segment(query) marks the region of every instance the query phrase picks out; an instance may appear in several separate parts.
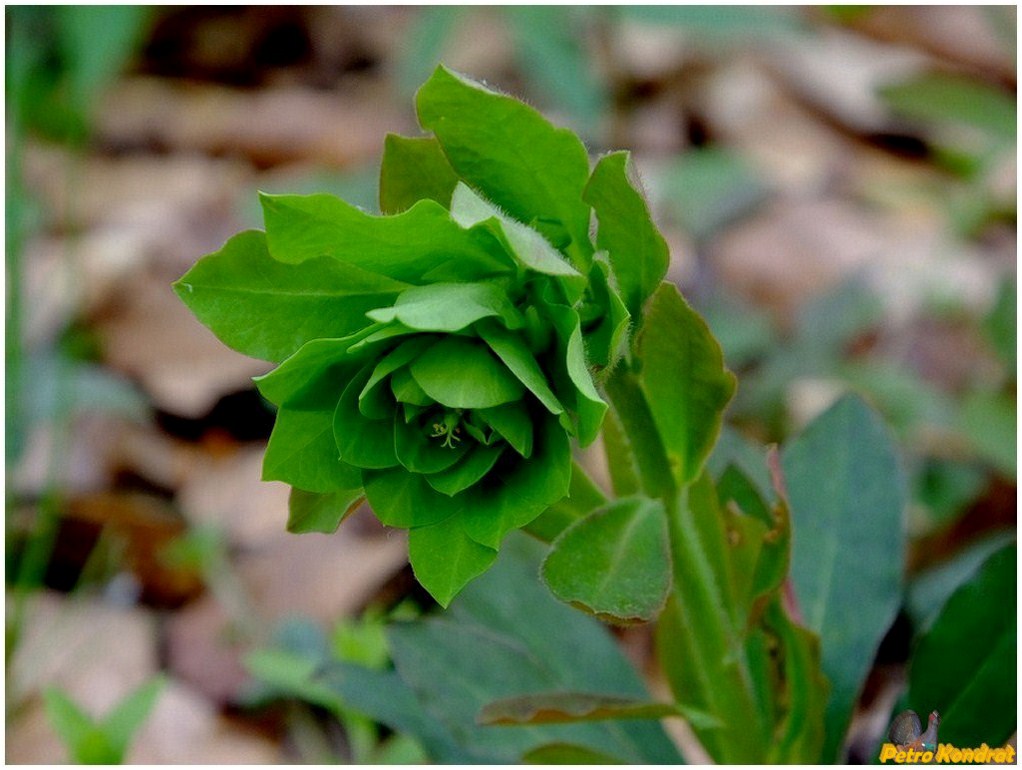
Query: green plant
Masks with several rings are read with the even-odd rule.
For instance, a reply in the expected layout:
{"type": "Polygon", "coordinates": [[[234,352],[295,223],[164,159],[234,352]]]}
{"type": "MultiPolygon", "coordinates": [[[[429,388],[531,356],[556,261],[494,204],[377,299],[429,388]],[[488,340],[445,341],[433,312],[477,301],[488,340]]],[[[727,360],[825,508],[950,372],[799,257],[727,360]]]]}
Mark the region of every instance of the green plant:
{"type": "Polygon", "coordinates": [[[124,760],[125,754],[133,737],[148,717],[164,684],[162,677],[156,677],[146,682],[119,702],[114,708],[101,719],[96,719],[85,712],[63,692],[55,688],[47,689],[44,694],[46,714],[51,725],[67,748],[71,762],[82,764],[121,764],[124,760]]]}
{"type": "Polygon", "coordinates": [[[290,530],[330,532],[366,497],[383,524],[409,529],[409,556],[418,581],[444,606],[497,561],[499,547],[518,528],[548,544],[540,571],[550,594],[603,620],[623,625],[656,621],[656,649],[674,700],[651,703],[634,677],[606,677],[564,653],[605,642],[567,618],[584,618],[563,606],[540,614],[522,586],[483,593],[498,578],[486,574],[452,605],[451,618],[392,625],[387,633],[397,672],[347,664],[334,678],[303,662],[301,687],[340,708],[354,708],[419,739],[431,758],[451,761],[668,761],[669,751],[650,754],[653,738],[618,731],[619,744],[573,723],[607,719],[617,732],[623,719],[686,718],[709,755],[719,762],[813,762],[837,760],[869,666],[902,601],[904,478],[887,428],[861,398],[844,396],[779,453],[768,454],[733,437],[717,442],[736,383],[708,326],[664,277],[670,257],[623,151],[602,156],[592,167],[582,142],[523,104],[440,67],[417,93],[418,119],[431,136],[387,138],[381,169],[381,216],[374,218],[331,196],[263,196],[266,232],[244,232],[198,263],[174,286],[184,303],[230,347],[280,364],[257,384],[279,410],[264,462],[264,477],[291,483],[290,530]],[[571,458],[571,441],[585,447],[601,436],[613,493],[610,497],[571,458]],[[491,724],[516,724],[498,750],[487,751],[473,717],[491,724]],[[468,678],[463,689],[445,682],[446,670],[468,678]]]}

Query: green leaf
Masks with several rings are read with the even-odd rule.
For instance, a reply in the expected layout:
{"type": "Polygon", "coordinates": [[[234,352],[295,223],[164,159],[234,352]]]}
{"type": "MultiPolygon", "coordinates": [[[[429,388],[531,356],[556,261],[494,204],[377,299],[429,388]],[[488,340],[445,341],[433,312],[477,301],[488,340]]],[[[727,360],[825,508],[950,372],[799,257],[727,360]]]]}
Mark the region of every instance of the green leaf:
{"type": "Polygon", "coordinates": [[[326,256],[369,272],[416,284],[426,284],[436,281],[472,281],[509,271],[512,266],[501,252],[487,248],[481,238],[457,225],[443,206],[433,200],[423,200],[399,215],[377,217],[369,215],[333,196],[320,194],[304,196],[293,195],[261,196],[266,224],[268,249],[275,260],[291,264],[326,256]]]}
{"type": "Polygon", "coordinates": [[[960,429],[980,456],[1007,477],[1014,478],[1017,471],[1017,431],[1017,403],[1014,395],[985,391],[973,391],[963,399],[959,420],[960,429]]]}
{"type": "Polygon", "coordinates": [[[344,389],[333,415],[333,434],[341,461],[356,467],[366,469],[381,469],[394,467],[399,464],[395,451],[392,420],[369,420],[359,410],[359,395],[368,379],[370,370],[367,366],[360,374],[350,381],[344,389]]]}
{"type": "Polygon", "coordinates": [[[451,216],[464,228],[482,229],[491,233],[509,254],[513,256],[523,267],[539,273],[573,279],[581,279],[580,275],[542,235],[531,228],[507,216],[495,206],[482,198],[464,183],[459,182],[453,193],[451,204],[451,216]]]}
{"type": "Polygon", "coordinates": [[[496,561],[497,551],[480,544],[466,534],[458,515],[429,526],[417,527],[409,531],[409,559],[417,580],[434,598],[443,607],[447,607],[454,596],[470,581],[488,569],[496,561]]]}
{"type": "Polygon", "coordinates": [[[910,662],[908,706],[920,713],[939,712],[941,719],[939,736],[941,741],[960,747],[978,746],[984,743],[994,746],[1001,746],[1016,731],[1017,709],[1017,549],[1013,543],[990,556],[976,574],[955,591],[928,632],[919,640],[910,662]]]}
{"type": "Polygon", "coordinates": [[[365,477],[365,493],[375,515],[384,525],[398,528],[427,527],[455,516],[462,511],[465,503],[464,497],[449,497],[433,490],[422,475],[409,472],[402,467],[382,471],[366,472],[365,477]]]}
{"type": "Polygon", "coordinates": [[[954,123],[974,127],[1001,139],[1014,142],[1016,135],[1016,110],[1015,99],[1004,91],[974,78],[938,73],[927,73],[898,84],[880,88],[880,96],[896,112],[905,116],[922,120],[954,123]]]}
{"type": "Polygon", "coordinates": [[[287,531],[296,534],[310,533],[314,532],[318,533],[331,534],[337,530],[341,522],[355,511],[365,498],[364,490],[360,487],[353,489],[323,493],[309,492],[296,488],[292,489],[289,496],[287,531]]]}
{"type": "Polygon", "coordinates": [[[110,744],[100,726],[62,692],[54,688],[47,688],[43,693],[46,712],[50,725],[67,748],[72,762],[93,764],[118,763],[123,759],[110,744]]]}
{"type": "Polygon", "coordinates": [[[285,403],[323,409],[331,407],[339,396],[337,383],[344,383],[361,368],[359,362],[366,354],[353,355],[348,353],[359,338],[365,335],[361,333],[340,339],[319,339],[310,341],[268,374],[253,379],[261,395],[271,402],[279,406],[285,403]]]}
{"type": "Polygon", "coordinates": [[[624,761],[584,746],[565,743],[550,743],[528,751],[522,756],[522,762],[528,764],[551,765],[595,765],[628,764],[624,761]]]}
{"type": "Polygon", "coordinates": [[[471,452],[455,466],[447,470],[429,475],[425,477],[429,485],[437,491],[449,496],[453,496],[472,486],[483,478],[493,467],[504,451],[505,445],[483,446],[477,445],[471,452]]]}
{"type": "Polygon", "coordinates": [[[273,260],[267,250],[264,233],[247,230],[233,237],[218,251],[203,258],[173,285],[175,292],[203,324],[209,327],[226,345],[247,355],[277,362],[292,354],[308,341],[319,338],[341,337],[365,326],[365,311],[389,304],[407,284],[326,259],[313,259],[293,266],[273,260]]]}
{"type": "Polygon", "coordinates": [[[543,579],[556,597],[610,622],[625,624],[648,622],[657,616],[665,604],[671,583],[671,566],[665,512],[659,501],[642,497],[615,501],[594,511],[562,532],[554,542],[542,568],[543,579]]]}
{"type": "Polygon", "coordinates": [[[102,720],[102,727],[110,743],[121,756],[125,754],[133,737],[149,716],[165,683],[164,677],[157,675],[140,686],[120,701],[102,720]]]}
{"type": "Polygon", "coordinates": [[[443,153],[439,143],[432,137],[410,138],[388,133],[385,141],[380,173],[380,209],[385,214],[398,214],[410,208],[420,200],[430,198],[446,208],[450,207],[451,197],[458,179],[443,153]]]}
{"type": "Polygon", "coordinates": [[[921,572],[911,579],[905,601],[905,610],[919,634],[928,630],[948,599],[959,586],[971,579],[989,556],[1015,539],[1015,531],[1006,531],[994,533],[976,540],[949,560],[921,572]]]}
{"type": "MultiPolygon", "coordinates": [[[[608,407],[595,388],[587,363],[578,314],[570,308],[560,305],[551,305],[546,308],[557,330],[558,341],[557,366],[564,370],[564,376],[557,378],[562,381],[566,379],[573,385],[574,409],[577,415],[577,433],[580,446],[585,447],[592,443],[598,435],[608,407]]],[[[562,395],[562,400],[566,400],[566,396],[562,395]]]]}
{"type": "Polygon", "coordinates": [[[615,409],[611,408],[605,417],[602,436],[612,488],[618,497],[626,497],[638,493],[640,489],[639,474],[629,438],[623,427],[615,409]]]}
{"type": "Polygon", "coordinates": [[[589,173],[588,155],[580,140],[569,130],[555,128],[539,113],[516,99],[490,91],[480,85],[440,66],[417,93],[417,108],[421,125],[435,134],[452,166],[461,178],[520,222],[534,226],[556,246],[563,244],[576,267],[586,270],[592,250],[589,240],[589,209],[581,198],[589,173]]]}
{"type": "Polygon", "coordinates": [[[1005,279],[1001,282],[994,306],[983,322],[983,329],[994,350],[1010,372],[1016,371],[1017,351],[1017,287],[1014,279],[1005,279]]]}
{"type": "Polygon", "coordinates": [[[338,716],[344,713],[344,702],[333,689],[317,681],[316,675],[321,663],[316,658],[292,650],[270,649],[258,649],[245,656],[244,663],[245,668],[252,677],[280,692],[326,709],[338,716]]]}
{"type": "Polygon", "coordinates": [[[628,311],[638,324],[642,316],[642,310],[646,300],[657,288],[665,275],[669,261],[669,251],[666,242],[655,225],[627,152],[617,152],[603,156],[596,166],[585,190],[584,199],[594,208],[598,221],[597,246],[601,249],[606,249],[628,311]]]}
{"type": "Polygon", "coordinates": [[[547,724],[566,723],[615,719],[657,719],[678,714],[677,706],[667,703],[653,703],[632,698],[598,694],[570,692],[549,692],[505,698],[486,704],[480,712],[477,719],[483,725],[547,724]]]}
{"type": "Polygon", "coordinates": [[[550,543],[571,524],[587,515],[597,508],[607,503],[607,497],[577,462],[573,462],[569,491],[567,496],[553,505],[527,526],[525,531],[544,542],[550,543]]]}
{"type": "Polygon", "coordinates": [[[614,366],[624,352],[624,343],[628,336],[631,316],[618,292],[610,284],[610,268],[606,261],[607,255],[605,251],[596,253],[589,277],[589,295],[592,304],[598,311],[600,315],[599,321],[594,325],[588,325],[584,332],[584,339],[587,355],[594,371],[605,375],[612,371],[614,366]]]}
{"type": "Polygon", "coordinates": [[[275,422],[263,460],[262,477],[264,481],[282,481],[309,492],[324,493],[355,489],[361,485],[360,470],[340,460],[333,432],[333,412],[298,410],[283,406],[278,409],[275,422]]]}
{"type": "MultiPolygon", "coordinates": [[[[390,383],[394,396],[399,401],[405,401],[397,395],[411,378],[404,367],[438,338],[428,335],[417,335],[399,344],[392,350],[375,366],[369,379],[359,395],[359,410],[370,419],[389,419],[394,410],[394,401],[386,395],[386,379],[392,375],[390,383]]],[[[416,390],[412,389],[402,393],[418,403],[416,390]]],[[[426,400],[421,405],[428,405],[433,402],[426,400]]]]}
{"type": "Polygon", "coordinates": [[[435,283],[427,286],[410,288],[399,295],[393,307],[385,307],[365,313],[368,317],[379,322],[386,323],[396,320],[410,328],[423,331],[457,332],[484,318],[497,317],[509,328],[520,328],[522,320],[504,291],[494,283],[435,283]]]}
{"type": "Polygon", "coordinates": [[[668,454],[675,477],[680,485],[690,484],[700,473],[720,431],[723,411],[735,391],[735,377],[724,368],[722,351],[704,321],[685,301],[675,286],[664,282],[654,295],[647,309],[646,320],[638,342],[639,357],[643,364],[640,381],[668,454]]]}
{"type": "Polygon", "coordinates": [[[470,501],[463,514],[464,527],[469,536],[483,545],[496,550],[509,532],[526,525],[567,494],[571,476],[571,451],[568,437],[555,418],[547,417],[535,423],[533,456],[528,460],[521,460],[508,468],[498,468],[481,484],[468,491],[470,501]]]}
{"type": "Polygon", "coordinates": [[[425,392],[438,403],[447,407],[468,409],[493,407],[520,399],[525,390],[517,378],[501,363],[485,345],[459,337],[450,336],[442,339],[423,353],[411,366],[412,375],[425,392]]]}
{"type": "Polygon", "coordinates": [[[390,626],[387,637],[398,672],[420,699],[421,709],[451,727],[463,751],[491,756],[499,763],[516,763],[523,753],[550,742],[567,742],[637,763],[676,763],[680,759],[658,723],[651,721],[610,721],[599,724],[547,725],[495,728],[476,724],[480,708],[497,699],[548,691],[596,692],[643,701],[650,700],[641,678],[627,661],[611,636],[598,622],[557,602],[536,580],[538,548],[524,537],[515,537],[493,569],[470,584],[444,615],[390,626]]]}
{"type": "Polygon", "coordinates": [[[510,370],[551,413],[556,415],[564,412],[564,408],[550,388],[545,375],[529,349],[520,336],[500,327],[495,324],[481,324],[478,328],[479,335],[483,339],[510,370]]]}
{"type": "Polygon", "coordinates": [[[521,401],[488,409],[478,410],[478,415],[514,448],[522,457],[527,458],[531,456],[533,445],[533,430],[532,421],[528,411],[521,401]]]}
{"type": "Polygon", "coordinates": [[[833,686],[826,712],[827,727],[823,761],[836,761],[855,704],[878,647],[895,616],[901,600],[905,543],[903,520],[905,487],[891,437],[879,417],[858,397],[846,396],[815,420],[784,450],[783,461],[793,524],[791,578],[806,626],[820,635],[823,654],[822,667],[833,686]]]}

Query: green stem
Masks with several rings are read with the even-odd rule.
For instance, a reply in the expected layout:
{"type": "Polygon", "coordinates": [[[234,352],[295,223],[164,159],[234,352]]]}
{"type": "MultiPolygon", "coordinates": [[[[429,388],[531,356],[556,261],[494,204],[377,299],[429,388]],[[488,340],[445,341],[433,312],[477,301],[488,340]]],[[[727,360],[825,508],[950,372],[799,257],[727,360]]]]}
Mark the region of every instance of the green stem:
{"type": "Polygon", "coordinates": [[[712,712],[724,723],[720,729],[696,732],[717,762],[761,762],[768,747],[746,662],[744,646],[731,618],[726,579],[726,533],[716,505],[690,505],[691,487],[679,487],[668,455],[637,375],[621,368],[606,382],[605,389],[623,430],[634,468],[643,492],[662,501],[667,517],[673,565],[672,599],[657,635],[658,646],[670,644],[671,650],[660,649],[661,659],[667,656],[688,670],[682,678],[693,690],[674,693],[681,703],[712,712]]]}

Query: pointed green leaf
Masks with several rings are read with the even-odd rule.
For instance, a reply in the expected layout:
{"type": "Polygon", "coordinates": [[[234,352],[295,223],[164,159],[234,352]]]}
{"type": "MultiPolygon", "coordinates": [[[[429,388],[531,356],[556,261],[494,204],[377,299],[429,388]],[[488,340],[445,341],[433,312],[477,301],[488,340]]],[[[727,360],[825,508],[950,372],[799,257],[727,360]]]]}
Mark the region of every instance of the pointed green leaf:
{"type": "Polygon", "coordinates": [[[524,394],[524,387],[485,345],[460,337],[449,336],[443,339],[421,354],[411,366],[412,375],[425,392],[438,403],[452,408],[487,408],[517,400],[524,394]]]}
{"type": "Polygon", "coordinates": [[[515,402],[488,409],[478,410],[478,415],[509,443],[522,457],[527,458],[531,456],[533,445],[533,431],[532,420],[523,402],[515,402]]]}
{"type": "Polygon", "coordinates": [[[585,191],[584,198],[594,209],[598,221],[597,246],[607,252],[628,310],[637,323],[641,321],[643,305],[660,284],[666,273],[669,261],[669,251],[665,240],[656,227],[627,152],[615,152],[602,157],[596,165],[585,191]]]}
{"type": "Polygon", "coordinates": [[[341,461],[333,434],[333,410],[311,411],[293,409],[283,405],[278,409],[275,422],[263,460],[262,477],[264,481],[281,481],[310,492],[324,493],[357,488],[362,483],[359,469],[341,461]]]}
{"type": "Polygon", "coordinates": [[[494,92],[440,66],[417,93],[417,106],[420,123],[438,138],[450,163],[459,176],[520,222],[534,225],[557,245],[559,240],[567,240],[566,247],[576,267],[587,268],[592,249],[589,240],[589,209],[581,199],[589,171],[588,155],[580,140],[569,130],[555,128],[538,112],[517,100],[494,92]]]}
{"type": "Polygon", "coordinates": [[[827,736],[822,759],[837,760],[855,703],[878,648],[901,603],[905,541],[903,518],[905,491],[892,439],[880,418],[857,396],[846,396],[815,420],[783,452],[783,466],[790,502],[793,535],[790,576],[806,626],[820,635],[823,653],[822,668],[833,685],[826,713],[827,736]]]}
{"type": "MultiPolygon", "coordinates": [[[[416,407],[422,410],[437,403],[425,393],[412,376],[409,368],[404,368],[394,373],[390,380],[391,390],[395,399],[406,407],[416,407]]],[[[406,422],[410,420],[406,411],[406,422]]],[[[420,410],[416,415],[421,414],[420,410]]]]}
{"type": "Polygon", "coordinates": [[[358,488],[324,493],[309,492],[296,488],[292,489],[289,496],[287,531],[296,534],[310,533],[314,532],[328,534],[335,532],[343,520],[355,511],[365,498],[360,479],[358,488]]]}
{"type": "Polygon", "coordinates": [[[433,490],[422,475],[409,472],[402,467],[379,471],[366,472],[364,476],[366,497],[376,516],[384,525],[399,528],[422,527],[432,525],[450,518],[460,513],[464,506],[464,496],[450,497],[433,490]]]}
{"type": "Polygon", "coordinates": [[[489,446],[478,445],[473,449],[456,465],[444,471],[425,476],[427,482],[435,490],[449,496],[454,496],[481,480],[491,470],[506,448],[503,444],[489,446]]]}
{"type": "Polygon", "coordinates": [[[353,356],[348,352],[360,335],[336,339],[319,339],[308,342],[268,374],[253,379],[262,396],[278,406],[287,402],[292,404],[304,400],[307,406],[315,405],[324,408],[330,405],[329,391],[333,390],[336,399],[340,394],[337,386],[324,392],[323,388],[317,387],[323,379],[332,383],[347,382],[339,370],[357,370],[361,367],[355,363],[361,356],[353,356]]]}
{"type": "Polygon", "coordinates": [[[408,364],[421,352],[437,339],[428,335],[417,335],[411,339],[401,343],[381,360],[374,368],[370,377],[359,396],[359,409],[369,419],[388,419],[393,411],[393,400],[386,396],[385,383],[386,378],[408,364]]]}
{"type": "Polygon", "coordinates": [[[599,433],[607,406],[598,393],[587,365],[579,318],[575,311],[565,306],[552,305],[546,308],[558,332],[558,355],[556,361],[573,386],[579,445],[585,447],[592,443],[599,433]]]}
{"type": "Polygon", "coordinates": [[[360,413],[358,399],[371,370],[367,367],[347,384],[337,404],[333,417],[333,428],[334,438],[341,461],[363,469],[382,469],[399,465],[395,452],[392,420],[370,420],[360,413]]]}
{"type": "Polygon", "coordinates": [[[534,537],[544,542],[550,543],[569,526],[590,513],[597,508],[607,503],[607,497],[577,462],[573,462],[571,478],[568,495],[549,508],[539,517],[527,526],[526,531],[534,537]]]}
{"type": "Polygon", "coordinates": [[[405,211],[421,199],[432,199],[446,208],[450,207],[451,195],[458,180],[435,137],[422,137],[410,138],[388,133],[385,140],[380,175],[380,209],[385,214],[396,214],[405,211]]]}
{"type": "Polygon", "coordinates": [[[653,703],[637,699],[603,694],[568,692],[547,692],[511,697],[487,703],[479,713],[478,722],[487,725],[550,724],[615,719],[655,719],[678,715],[677,706],[667,703],[653,703]]]}
{"type": "Polygon", "coordinates": [[[634,498],[616,501],[594,511],[562,532],[552,546],[542,568],[542,577],[556,597],[611,622],[625,624],[649,622],[662,610],[671,585],[671,567],[665,514],[661,502],[645,498],[634,498]]]}
{"type": "Polygon", "coordinates": [[[478,329],[479,335],[490,347],[511,371],[539,400],[552,414],[560,414],[564,412],[564,408],[549,386],[546,375],[542,371],[528,347],[520,336],[495,324],[481,324],[478,329]]]}
{"type": "Polygon", "coordinates": [[[272,361],[281,361],[310,340],[343,336],[365,326],[365,311],[390,304],[406,284],[332,260],[312,259],[299,265],[284,264],[273,259],[267,250],[265,234],[255,231],[246,231],[231,238],[220,250],[201,259],[174,285],[175,292],[203,324],[207,326],[229,347],[251,356],[272,361]]]}
{"type": "Polygon", "coordinates": [[[268,248],[274,259],[287,263],[300,263],[316,257],[327,256],[369,272],[416,284],[447,280],[474,280],[508,271],[512,266],[499,251],[486,248],[479,236],[459,227],[444,207],[432,200],[421,201],[405,212],[397,215],[377,217],[369,215],[333,196],[324,194],[304,196],[263,194],[261,198],[266,223],[268,248]]]}
{"type": "Polygon", "coordinates": [[[451,215],[462,227],[471,228],[478,227],[489,231],[522,266],[535,272],[570,279],[582,279],[579,273],[539,232],[507,216],[495,206],[481,197],[464,183],[459,182],[453,193],[451,204],[451,215]]]}
{"type": "Polygon", "coordinates": [[[465,533],[460,516],[453,516],[435,524],[411,529],[409,533],[409,559],[417,580],[434,598],[443,607],[447,607],[452,599],[466,584],[489,568],[497,558],[497,551],[479,544],[465,533]]]}
{"type": "Polygon", "coordinates": [[[164,677],[157,675],[144,683],[120,701],[102,720],[102,727],[111,745],[123,756],[135,734],[148,718],[165,684],[164,677]]]}
{"type": "Polygon", "coordinates": [[[647,309],[646,319],[638,340],[639,357],[642,362],[641,385],[666,448],[678,483],[686,486],[698,477],[719,433],[724,409],[735,391],[735,377],[724,368],[722,351],[702,318],[689,307],[675,286],[664,283],[655,293],[647,309]]]}
{"type": "Polygon", "coordinates": [[[120,762],[122,758],[110,744],[100,725],[87,714],[61,691],[51,687],[46,689],[43,694],[46,713],[49,723],[68,750],[70,760],[74,763],[94,763],[99,764],[120,762]]]}
{"type": "Polygon", "coordinates": [[[379,322],[387,323],[396,320],[410,328],[423,331],[457,332],[482,319],[493,317],[499,318],[509,329],[519,328],[522,324],[521,318],[503,290],[495,283],[434,283],[427,286],[411,288],[400,294],[392,307],[384,307],[367,313],[368,317],[379,322]]]}
{"type": "MultiPolygon", "coordinates": [[[[585,348],[592,367],[597,371],[604,370],[609,373],[623,353],[632,317],[618,292],[610,285],[609,268],[604,261],[607,252],[598,252],[590,272],[589,289],[592,302],[599,310],[602,316],[595,326],[588,327],[584,333],[585,348]]],[[[636,323],[642,318],[637,316],[636,323]]]]}
{"type": "Polygon", "coordinates": [[[990,556],[978,571],[952,594],[932,626],[918,642],[910,662],[908,706],[922,715],[937,710],[941,717],[939,740],[961,747],[982,745],[1001,746],[1015,732],[1017,717],[1017,548],[1013,543],[990,556]]]}

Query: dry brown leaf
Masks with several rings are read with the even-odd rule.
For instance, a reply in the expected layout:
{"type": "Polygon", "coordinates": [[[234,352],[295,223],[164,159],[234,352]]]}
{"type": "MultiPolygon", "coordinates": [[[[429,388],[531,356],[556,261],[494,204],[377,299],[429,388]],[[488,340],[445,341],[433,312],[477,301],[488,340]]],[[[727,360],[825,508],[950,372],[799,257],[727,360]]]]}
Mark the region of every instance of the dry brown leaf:
{"type": "Polygon", "coordinates": [[[154,271],[140,275],[130,291],[122,295],[120,305],[94,325],[102,344],[105,360],[113,369],[138,379],[157,407],[178,415],[196,418],[208,412],[223,395],[251,387],[251,377],[268,372],[270,365],[229,350],[201,325],[172,292],[171,283],[177,276],[154,271]]]}

